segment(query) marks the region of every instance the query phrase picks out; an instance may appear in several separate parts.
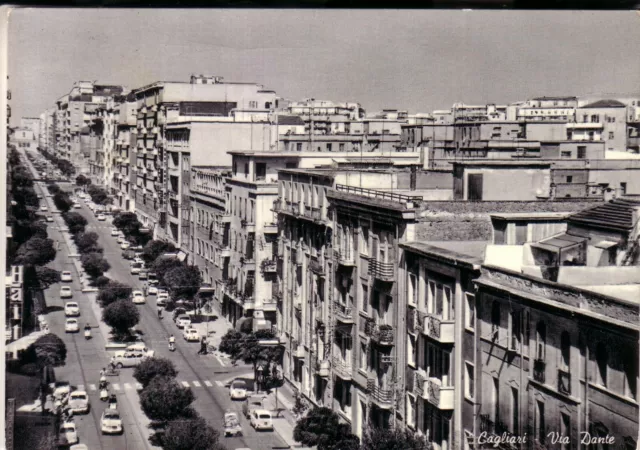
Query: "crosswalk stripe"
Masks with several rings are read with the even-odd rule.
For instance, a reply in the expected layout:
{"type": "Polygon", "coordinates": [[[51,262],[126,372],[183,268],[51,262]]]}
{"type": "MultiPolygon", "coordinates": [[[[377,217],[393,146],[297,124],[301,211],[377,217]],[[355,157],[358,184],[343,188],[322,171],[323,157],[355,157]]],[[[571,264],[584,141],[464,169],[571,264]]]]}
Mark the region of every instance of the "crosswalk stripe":
{"type": "Polygon", "coordinates": [[[188,382],[184,381],[182,381],[181,384],[185,387],[189,387],[189,386],[188,382]]]}
{"type": "Polygon", "coordinates": [[[218,385],[220,387],[224,387],[224,385],[221,381],[217,380],[215,381],[216,385],[218,385]]]}
{"type": "Polygon", "coordinates": [[[142,384],[138,383],[136,383],[136,389],[139,390],[143,388],[142,384]]]}
{"type": "Polygon", "coordinates": [[[212,387],[213,386],[211,382],[207,380],[205,382],[204,380],[204,384],[208,387],[212,387]]]}
{"type": "Polygon", "coordinates": [[[196,387],[201,387],[201,384],[197,381],[193,381],[193,385],[196,387]]]}
{"type": "Polygon", "coordinates": [[[78,390],[80,391],[84,391],[85,389],[85,385],[81,384],[79,385],[78,386],[78,390]]]}
{"type": "Polygon", "coordinates": [[[115,389],[113,390],[119,391],[120,389],[120,387],[118,383],[113,383],[112,386],[115,389]]]}
{"type": "Polygon", "coordinates": [[[132,386],[128,383],[124,383],[124,389],[127,390],[131,390],[132,388],[132,386]]]}
{"type": "Polygon", "coordinates": [[[91,384],[90,383],[89,388],[92,391],[96,391],[97,389],[96,385],[95,384],[91,384]]]}

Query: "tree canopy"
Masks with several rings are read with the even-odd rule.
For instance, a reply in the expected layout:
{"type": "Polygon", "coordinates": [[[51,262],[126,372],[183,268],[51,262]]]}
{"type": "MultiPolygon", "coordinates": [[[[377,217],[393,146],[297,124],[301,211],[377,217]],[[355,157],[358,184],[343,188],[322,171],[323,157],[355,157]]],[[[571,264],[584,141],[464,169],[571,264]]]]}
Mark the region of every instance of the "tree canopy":
{"type": "MultiPolygon", "coordinates": [[[[171,253],[176,251],[176,248],[170,243],[158,240],[150,240],[145,246],[142,253],[142,259],[148,264],[150,264],[157,260],[157,258],[166,253],[171,253]]],[[[114,224],[115,226],[115,219],[114,224]]]]}
{"type": "Polygon", "coordinates": [[[420,437],[408,429],[389,429],[375,428],[371,427],[364,433],[361,446],[361,450],[394,450],[398,449],[409,450],[429,450],[432,448],[430,443],[424,437],[420,437]]]}
{"type": "Polygon", "coordinates": [[[54,203],[56,207],[60,212],[65,213],[69,211],[73,205],[73,203],[69,197],[65,192],[59,191],[54,194],[53,199],[54,203]]]}
{"type": "Polygon", "coordinates": [[[88,222],[80,213],[74,212],[69,212],[62,215],[69,229],[70,233],[75,234],[85,231],[85,228],[88,222]]]}
{"type": "Polygon", "coordinates": [[[136,380],[145,387],[157,376],[174,378],[178,373],[173,363],[169,360],[165,358],[151,357],[144,360],[138,365],[135,367],[133,375],[136,380]]]}
{"type": "Polygon", "coordinates": [[[99,237],[97,233],[93,232],[82,232],[74,235],[74,240],[77,248],[80,253],[102,253],[102,248],[98,245],[98,241],[99,237]]]}
{"type": "Polygon", "coordinates": [[[171,296],[174,300],[181,299],[192,300],[199,290],[202,283],[202,277],[199,269],[194,266],[187,266],[183,264],[170,269],[163,275],[164,284],[169,290],[171,296]]]}
{"type": "Polygon", "coordinates": [[[105,323],[112,328],[116,335],[121,336],[127,335],[132,327],[138,324],[140,317],[138,309],[130,300],[121,299],[112,303],[105,307],[102,318],[105,323]]]}
{"type": "Polygon", "coordinates": [[[31,363],[35,363],[42,367],[49,365],[55,367],[64,365],[66,359],[67,353],[66,345],[61,338],[54,334],[48,333],[38,338],[35,342],[31,344],[21,356],[23,364],[31,363]]]}
{"type": "Polygon", "coordinates": [[[165,422],[170,421],[182,416],[183,413],[195,399],[194,395],[190,388],[179,385],[175,379],[168,377],[159,376],[153,378],[147,387],[140,393],[140,403],[143,411],[149,419],[161,422],[165,422]]]}
{"type": "Polygon", "coordinates": [[[81,255],[80,260],[86,273],[91,277],[95,279],[103,275],[110,267],[109,263],[103,258],[102,254],[98,253],[89,253],[81,255]]]}
{"type": "Polygon", "coordinates": [[[184,264],[176,258],[171,258],[160,256],[155,261],[152,265],[152,269],[156,274],[159,281],[163,286],[167,286],[164,279],[165,274],[170,270],[174,268],[179,267],[184,264]]]}
{"type": "Polygon", "coordinates": [[[107,284],[102,287],[99,292],[97,298],[98,302],[104,307],[105,307],[116,301],[120,300],[129,299],[132,293],[132,288],[129,286],[114,280],[109,280],[107,284]]]}
{"type": "Polygon", "coordinates": [[[351,433],[351,429],[349,425],[340,423],[339,416],[329,408],[325,407],[317,407],[312,410],[304,417],[299,419],[295,427],[293,436],[295,440],[308,447],[317,446],[318,450],[340,450],[357,449],[358,438],[351,433]]]}
{"type": "Polygon", "coordinates": [[[54,260],[56,255],[56,251],[52,239],[45,239],[37,237],[32,237],[20,246],[17,251],[15,261],[20,264],[29,265],[35,265],[42,266],[54,260]]]}
{"type": "Polygon", "coordinates": [[[113,225],[124,232],[127,236],[137,235],[142,225],[139,221],[135,213],[131,212],[123,212],[116,215],[113,220],[113,225]]]}
{"type": "Polygon", "coordinates": [[[224,448],[219,442],[219,435],[218,431],[214,429],[201,417],[197,417],[192,419],[172,421],[168,423],[161,441],[163,450],[223,450],[224,448]]]}
{"type": "Polygon", "coordinates": [[[101,205],[106,205],[112,202],[106,191],[102,188],[98,186],[94,185],[88,185],[86,189],[87,193],[91,196],[92,201],[96,204],[101,205]]]}
{"type": "Polygon", "coordinates": [[[81,174],[77,176],[75,181],[77,186],[84,186],[89,185],[92,183],[90,179],[87,177],[81,174]]]}
{"type": "Polygon", "coordinates": [[[40,289],[47,289],[53,284],[60,282],[60,272],[45,266],[41,267],[36,267],[36,274],[40,289]]]}

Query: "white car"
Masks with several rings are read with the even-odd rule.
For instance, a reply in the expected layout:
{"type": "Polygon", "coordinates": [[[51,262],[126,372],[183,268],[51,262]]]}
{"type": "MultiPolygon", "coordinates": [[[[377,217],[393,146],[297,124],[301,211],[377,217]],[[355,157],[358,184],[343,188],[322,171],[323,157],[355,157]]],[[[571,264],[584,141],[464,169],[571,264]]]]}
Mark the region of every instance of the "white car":
{"type": "Polygon", "coordinates": [[[79,323],[78,319],[72,318],[68,318],[65,323],[65,332],[68,333],[72,333],[79,332],[79,323]]]}
{"type": "Polygon", "coordinates": [[[245,400],[247,397],[247,386],[244,380],[235,380],[231,383],[230,390],[230,398],[233,400],[245,400]]]}
{"type": "Polygon", "coordinates": [[[54,221],[53,217],[49,216],[46,217],[46,222],[50,223],[53,222],[54,222],[54,221]]]}
{"type": "Polygon", "coordinates": [[[110,233],[112,237],[113,236],[119,236],[119,231],[116,227],[112,228],[110,233]]]}
{"type": "Polygon", "coordinates": [[[62,272],[61,273],[61,281],[64,282],[72,282],[72,273],[69,271],[64,271],[62,272]]]}
{"type": "Polygon", "coordinates": [[[70,394],[69,401],[69,405],[74,414],[77,413],[85,414],[89,412],[89,399],[86,391],[75,391],[70,394]]]}
{"type": "Polygon", "coordinates": [[[142,268],[141,264],[132,263],[130,270],[131,275],[135,275],[139,274],[142,269],[142,268]]]}
{"type": "Polygon", "coordinates": [[[44,205],[40,207],[40,211],[44,212],[48,211],[48,207],[44,205]]]}
{"type": "Polygon", "coordinates": [[[144,295],[142,291],[137,290],[132,292],[132,302],[135,304],[145,304],[146,300],[144,295]]]}
{"type": "Polygon", "coordinates": [[[158,294],[158,290],[157,286],[153,285],[150,285],[148,289],[148,294],[151,295],[156,295],[158,294]]]}
{"type": "Polygon", "coordinates": [[[79,439],[77,434],[76,425],[72,422],[65,422],[60,425],[59,434],[58,445],[69,445],[78,443],[79,439]]]}
{"type": "Polygon", "coordinates": [[[147,353],[139,351],[132,351],[126,350],[122,352],[116,352],[115,357],[115,364],[117,368],[124,368],[133,367],[137,366],[140,362],[149,356],[147,353]]]}
{"type": "Polygon", "coordinates": [[[60,289],[60,298],[71,298],[73,297],[73,293],[72,292],[71,287],[67,286],[62,286],[60,289]]]}
{"type": "Polygon", "coordinates": [[[120,248],[123,250],[125,250],[129,248],[130,246],[131,245],[127,242],[125,241],[121,243],[120,248]]]}
{"type": "Polygon", "coordinates": [[[169,296],[164,296],[160,297],[160,295],[157,299],[156,304],[158,307],[162,306],[162,307],[166,306],[167,303],[169,298],[167,297],[169,296]]]}
{"type": "Polygon", "coordinates": [[[103,214],[98,214],[96,218],[97,218],[98,221],[104,221],[106,220],[106,216],[103,214]]]}
{"type": "Polygon", "coordinates": [[[132,344],[127,347],[126,350],[122,351],[116,352],[116,355],[120,354],[124,354],[126,351],[130,351],[135,352],[135,351],[144,353],[145,355],[149,357],[153,357],[154,355],[154,351],[149,349],[148,348],[144,342],[139,342],[132,344]]]}
{"type": "Polygon", "coordinates": [[[117,410],[106,409],[103,413],[101,419],[100,425],[102,434],[119,434],[123,432],[123,428],[122,421],[120,415],[117,410]]]}
{"type": "Polygon", "coordinates": [[[79,306],[77,302],[66,302],[65,305],[64,312],[65,310],[65,316],[70,317],[75,317],[80,316],[80,311],[79,306]]]}
{"type": "Polygon", "coordinates": [[[177,317],[175,322],[176,322],[177,327],[181,329],[190,325],[191,325],[191,320],[188,315],[183,314],[177,317]]]}
{"type": "Polygon", "coordinates": [[[73,208],[77,209],[81,208],[81,205],[78,203],[74,203],[73,206],[73,208]]]}
{"type": "Polygon", "coordinates": [[[76,444],[71,446],[69,449],[70,450],[89,450],[88,446],[85,444],[83,444],[79,443],[81,444],[76,444]]]}
{"type": "Polygon", "coordinates": [[[271,413],[267,410],[263,409],[258,409],[251,412],[250,417],[250,423],[252,427],[256,430],[269,430],[273,431],[273,424],[272,417],[271,413]]]}
{"type": "Polygon", "coordinates": [[[195,328],[189,327],[185,327],[183,334],[184,339],[189,342],[194,341],[196,342],[200,340],[199,334],[197,330],[195,328]]]}

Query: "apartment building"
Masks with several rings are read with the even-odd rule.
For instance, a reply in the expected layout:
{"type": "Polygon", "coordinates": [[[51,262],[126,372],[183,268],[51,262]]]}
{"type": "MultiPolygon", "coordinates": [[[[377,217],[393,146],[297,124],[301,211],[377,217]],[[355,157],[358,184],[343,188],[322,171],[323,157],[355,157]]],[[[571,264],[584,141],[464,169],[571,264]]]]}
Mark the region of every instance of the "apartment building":
{"type": "Polygon", "coordinates": [[[18,127],[13,130],[13,132],[9,138],[9,143],[22,150],[33,151],[37,150],[38,144],[39,143],[38,138],[31,128],[26,128],[18,127]]]}
{"type": "Polygon", "coordinates": [[[167,173],[169,161],[165,152],[165,128],[167,123],[178,120],[182,116],[200,116],[205,109],[205,115],[229,116],[232,110],[267,112],[277,107],[275,93],[255,83],[224,82],[222,77],[206,77],[201,75],[191,77],[190,82],[178,82],[160,81],[135,90],[138,112],[136,157],[137,161],[135,176],[135,211],[142,223],[153,230],[154,237],[164,239],[169,231],[167,216],[169,201],[165,193],[169,188],[170,178],[167,173]]]}
{"type": "Polygon", "coordinates": [[[95,184],[105,187],[110,193],[115,194],[113,184],[115,177],[115,170],[117,166],[116,160],[117,156],[116,141],[118,137],[118,133],[117,126],[119,118],[121,104],[124,98],[122,95],[105,97],[105,101],[92,112],[89,125],[91,144],[91,153],[92,157],[89,161],[90,172],[90,177],[95,184]]]}
{"type": "Polygon", "coordinates": [[[114,205],[121,210],[125,211],[134,212],[133,189],[134,183],[132,167],[136,166],[135,153],[132,149],[136,146],[137,116],[137,105],[134,94],[130,93],[125,97],[121,98],[118,106],[114,112],[116,141],[113,157],[113,177],[111,183],[111,192],[115,195],[114,205]]]}
{"type": "Polygon", "coordinates": [[[39,147],[48,151],[52,152],[54,148],[55,131],[54,126],[55,109],[49,109],[42,113],[39,118],[39,147]]]}
{"type": "Polygon", "coordinates": [[[516,109],[516,120],[531,121],[545,121],[574,122],[576,117],[576,109],[578,106],[578,98],[569,96],[565,97],[539,97],[528,100],[518,105],[516,109]]]}
{"type": "Polygon", "coordinates": [[[576,119],[575,123],[567,125],[568,140],[600,140],[605,142],[605,147],[607,151],[626,151],[627,119],[627,105],[617,100],[606,99],[587,104],[581,107],[576,110],[576,119]]]}

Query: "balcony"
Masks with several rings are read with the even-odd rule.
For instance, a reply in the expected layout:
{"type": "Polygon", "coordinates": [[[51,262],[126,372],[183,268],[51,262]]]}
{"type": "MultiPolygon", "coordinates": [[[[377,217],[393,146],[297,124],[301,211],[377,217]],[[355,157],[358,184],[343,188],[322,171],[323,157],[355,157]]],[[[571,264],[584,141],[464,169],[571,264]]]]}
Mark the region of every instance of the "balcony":
{"type": "Polygon", "coordinates": [[[261,308],[265,311],[276,311],[277,307],[277,300],[274,298],[265,298],[263,301],[263,308],[261,308]]]}
{"type": "Polygon", "coordinates": [[[334,301],[335,316],[338,321],[345,324],[354,324],[354,319],[352,313],[352,308],[345,305],[337,301],[334,301]]]}
{"type": "Polygon", "coordinates": [[[278,232],[278,227],[277,223],[267,223],[263,225],[263,233],[268,234],[277,234],[278,232]]]}
{"type": "Polygon", "coordinates": [[[455,320],[449,320],[445,321],[438,317],[428,313],[423,315],[423,333],[427,336],[443,344],[453,344],[455,339],[455,320]]]}
{"type": "Polygon", "coordinates": [[[220,256],[223,258],[227,258],[231,256],[231,251],[229,247],[227,246],[221,249],[220,250],[220,256]]]}
{"type": "Polygon", "coordinates": [[[306,206],[304,208],[304,217],[319,222],[321,219],[321,208],[318,207],[306,206]]]}
{"type": "Polygon", "coordinates": [[[320,377],[325,378],[329,377],[330,373],[330,361],[328,360],[322,360],[317,362],[316,367],[316,372],[320,377]]]}
{"type": "Polygon", "coordinates": [[[352,267],[356,265],[354,251],[345,249],[340,249],[335,251],[335,254],[338,261],[338,264],[347,267],[352,267]]]}
{"type": "Polygon", "coordinates": [[[382,262],[372,258],[369,262],[369,274],[382,281],[387,282],[393,282],[395,279],[395,274],[396,268],[394,263],[382,262]]]}
{"type": "Polygon", "coordinates": [[[298,358],[305,358],[306,354],[306,352],[303,345],[299,344],[295,339],[292,343],[292,351],[293,357],[298,358]]]}
{"type": "Polygon", "coordinates": [[[393,390],[388,388],[383,388],[377,385],[377,380],[370,378],[367,381],[367,389],[372,400],[375,403],[381,408],[388,409],[393,406],[393,390]]]}
{"type": "Polygon", "coordinates": [[[417,369],[414,374],[414,378],[413,391],[416,396],[420,397],[424,397],[425,385],[427,378],[425,371],[422,369],[417,369]]]}
{"type": "Polygon", "coordinates": [[[261,263],[260,267],[262,272],[265,273],[275,273],[277,269],[277,263],[275,260],[271,259],[264,259],[261,263]]]}
{"type": "Polygon", "coordinates": [[[545,374],[546,364],[544,360],[540,359],[536,359],[534,360],[533,369],[533,379],[538,382],[541,383],[545,383],[545,374]]]}
{"type": "Polygon", "coordinates": [[[302,312],[302,308],[301,301],[297,300],[294,300],[294,306],[293,304],[295,317],[299,320],[301,320],[302,312]]]}
{"type": "Polygon", "coordinates": [[[339,355],[334,355],[333,360],[333,369],[334,373],[342,379],[347,381],[352,379],[352,374],[353,370],[350,362],[346,361],[339,355]]]}
{"type": "Polygon", "coordinates": [[[322,263],[318,258],[314,257],[312,257],[309,262],[309,270],[314,273],[320,276],[324,276],[325,272],[324,267],[322,263]]]}
{"type": "Polygon", "coordinates": [[[302,251],[299,249],[292,248],[291,251],[291,262],[296,265],[302,265],[303,255],[302,251]]]}
{"type": "Polygon", "coordinates": [[[409,332],[413,334],[416,334],[421,332],[423,328],[423,319],[421,315],[417,309],[413,308],[407,308],[407,315],[406,320],[408,333],[409,332]]]}
{"type": "Polygon", "coordinates": [[[275,282],[273,283],[272,284],[272,297],[275,301],[279,302],[282,301],[283,297],[282,284],[279,282],[275,282]]]}
{"type": "Polygon", "coordinates": [[[370,337],[372,341],[382,346],[394,346],[395,331],[391,325],[385,324],[376,324],[369,319],[366,324],[365,329],[365,334],[370,337]]]}
{"type": "Polygon", "coordinates": [[[231,213],[229,212],[224,212],[220,217],[222,223],[230,223],[231,221],[231,213]]]}
{"type": "Polygon", "coordinates": [[[247,231],[248,232],[255,232],[255,223],[253,222],[248,221],[244,219],[242,220],[241,221],[241,227],[247,231]]]}
{"type": "Polygon", "coordinates": [[[436,407],[441,410],[452,410],[454,407],[454,398],[455,390],[453,386],[442,386],[442,380],[435,378],[428,378],[424,380],[423,398],[436,407]]]}
{"type": "Polygon", "coordinates": [[[558,392],[567,395],[571,395],[571,376],[570,372],[560,369],[558,371],[558,392]]]}

